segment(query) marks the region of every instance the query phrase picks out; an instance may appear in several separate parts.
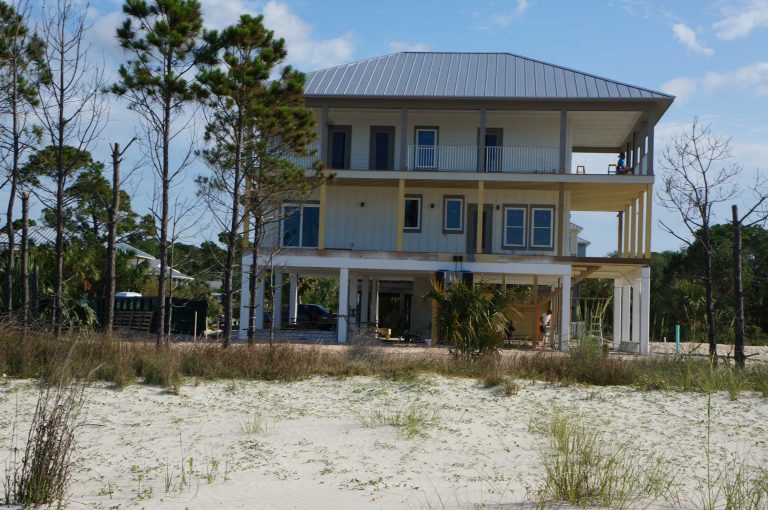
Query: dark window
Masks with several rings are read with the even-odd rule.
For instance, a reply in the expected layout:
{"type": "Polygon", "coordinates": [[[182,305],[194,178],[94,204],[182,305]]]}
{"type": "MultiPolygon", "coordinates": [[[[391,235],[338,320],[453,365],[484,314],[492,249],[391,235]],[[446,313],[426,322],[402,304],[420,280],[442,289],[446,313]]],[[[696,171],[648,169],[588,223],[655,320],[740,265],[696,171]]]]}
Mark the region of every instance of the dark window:
{"type": "Polygon", "coordinates": [[[377,132],[375,135],[375,169],[389,169],[389,150],[390,138],[389,133],[383,132],[377,132]]]}
{"type": "Polygon", "coordinates": [[[283,222],[283,246],[292,247],[317,247],[319,239],[319,206],[313,205],[297,206],[293,205],[283,206],[284,217],[283,222]]]}
{"type": "Polygon", "coordinates": [[[297,206],[284,206],[283,211],[284,216],[283,223],[283,246],[300,246],[300,208],[297,206]]]}
{"type": "Polygon", "coordinates": [[[525,208],[506,207],[505,210],[504,245],[511,247],[525,247],[525,208]]]}
{"type": "Polygon", "coordinates": [[[317,247],[319,239],[319,206],[303,206],[302,231],[302,246],[307,247],[317,247]]]}
{"type": "Polygon", "coordinates": [[[347,133],[343,131],[333,131],[331,134],[331,168],[336,169],[343,169],[346,167],[347,155],[347,133]]]}
{"type": "Polygon", "coordinates": [[[444,230],[449,231],[455,231],[459,232],[463,230],[462,220],[463,216],[463,198],[445,198],[444,205],[444,230]]]}
{"type": "Polygon", "coordinates": [[[531,246],[549,248],[553,247],[553,210],[548,208],[532,208],[532,241],[531,246]]]}
{"type": "Polygon", "coordinates": [[[406,197],[404,201],[404,230],[419,230],[421,227],[420,223],[421,211],[421,197],[406,197]]]}

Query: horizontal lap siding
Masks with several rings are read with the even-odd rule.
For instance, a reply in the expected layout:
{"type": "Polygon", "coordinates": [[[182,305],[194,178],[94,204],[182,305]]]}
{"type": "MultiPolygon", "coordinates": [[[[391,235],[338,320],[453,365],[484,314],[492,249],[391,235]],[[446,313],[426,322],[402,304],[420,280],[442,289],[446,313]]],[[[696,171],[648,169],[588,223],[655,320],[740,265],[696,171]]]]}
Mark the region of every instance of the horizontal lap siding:
{"type": "Polygon", "coordinates": [[[396,214],[397,189],[392,187],[371,187],[329,186],[327,196],[328,204],[326,226],[326,248],[335,249],[374,250],[395,251],[397,220],[396,214]],[[365,206],[361,207],[361,201],[365,206]]]}

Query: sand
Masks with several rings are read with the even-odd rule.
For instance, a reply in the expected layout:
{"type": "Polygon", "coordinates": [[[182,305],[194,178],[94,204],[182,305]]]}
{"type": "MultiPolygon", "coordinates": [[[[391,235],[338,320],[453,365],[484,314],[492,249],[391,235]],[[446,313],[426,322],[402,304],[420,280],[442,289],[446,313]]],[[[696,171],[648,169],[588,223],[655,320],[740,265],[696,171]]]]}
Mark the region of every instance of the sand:
{"type": "MultiPolygon", "coordinates": [[[[706,474],[705,449],[708,397],[697,393],[645,391],[624,387],[563,386],[521,380],[518,394],[506,396],[473,380],[423,376],[411,384],[364,377],[342,379],[320,378],[291,383],[186,381],[177,396],[158,387],[136,384],[119,391],[98,383],[88,389],[85,423],[80,430],[73,487],[67,508],[139,508],[376,509],[471,508],[475,505],[521,508],[543,481],[542,453],[546,451],[547,437],[535,424],[546,421],[554,410],[577,414],[612,440],[631,445],[640,457],[655,452],[672,459],[683,487],[675,507],[696,508],[698,481],[706,474]],[[411,438],[405,429],[386,425],[368,426],[377,412],[408,414],[416,409],[424,420],[411,438]],[[262,431],[247,434],[242,424],[260,415],[262,431]]],[[[734,455],[764,466],[768,465],[768,399],[746,392],[733,401],[725,393],[711,396],[713,460],[722,464],[734,455]]],[[[0,462],[6,460],[14,416],[26,426],[31,416],[37,389],[32,381],[8,381],[0,387],[0,462]]],[[[659,502],[650,508],[667,507],[659,502]]]]}

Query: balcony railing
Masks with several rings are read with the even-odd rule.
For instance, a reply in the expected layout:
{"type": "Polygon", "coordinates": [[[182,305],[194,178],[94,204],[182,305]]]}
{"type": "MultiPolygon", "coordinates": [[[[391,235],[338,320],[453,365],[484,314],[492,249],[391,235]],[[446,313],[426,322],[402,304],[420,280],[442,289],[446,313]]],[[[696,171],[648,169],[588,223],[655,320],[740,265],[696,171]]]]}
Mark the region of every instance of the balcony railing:
{"type": "Polygon", "coordinates": [[[407,152],[407,170],[416,171],[472,172],[476,171],[510,173],[557,173],[559,166],[559,149],[555,147],[485,147],[485,161],[482,165],[479,159],[481,148],[477,146],[453,146],[441,145],[433,146],[409,145],[407,152]]]}
{"type": "Polygon", "coordinates": [[[319,148],[319,142],[313,142],[307,145],[307,149],[308,155],[303,156],[294,154],[284,158],[300,168],[310,169],[314,168],[314,163],[320,159],[319,148]]]}

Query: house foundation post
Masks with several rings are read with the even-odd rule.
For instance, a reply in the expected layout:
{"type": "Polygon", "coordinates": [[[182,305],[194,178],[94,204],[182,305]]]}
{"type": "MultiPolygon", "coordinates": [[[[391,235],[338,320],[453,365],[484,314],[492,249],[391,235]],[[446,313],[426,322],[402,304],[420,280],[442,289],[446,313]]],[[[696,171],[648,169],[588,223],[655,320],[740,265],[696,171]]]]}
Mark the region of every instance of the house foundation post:
{"type": "Polygon", "coordinates": [[[349,305],[348,301],[349,295],[349,268],[339,268],[339,306],[337,324],[337,341],[340,343],[347,343],[347,332],[348,320],[347,316],[349,305]]]}
{"type": "Polygon", "coordinates": [[[645,355],[650,354],[650,267],[644,267],[640,269],[641,277],[641,287],[640,310],[640,354],[645,355]]]}
{"type": "Polygon", "coordinates": [[[631,342],[640,342],[640,325],[641,281],[639,279],[632,282],[632,298],[631,311],[632,315],[631,332],[631,342]]]}
{"type": "Polygon", "coordinates": [[[369,301],[370,285],[370,281],[367,276],[362,279],[361,289],[360,310],[360,323],[363,329],[367,331],[367,325],[369,322],[369,301]]]}
{"type": "Polygon", "coordinates": [[[621,342],[622,320],[621,322],[622,314],[622,286],[620,280],[614,280],[613,312],[613,347],[616,351],[619,347],[621,342]]]}
{"type": "Polygon", "coordinates": [[[373,279],[371,285],[371,305],[370,303],[371,312],[370,310],[371,321],[378,329],[379,317],[379,279],[373,279]]]}
{"type": "Polygon", "coordinates": [[[357,332],[358,320],[358,279],[356,274],[350,272],[348,287],[348,305],[345,312],[348,316],[348,333],[354,336],[357,332]]]}
{"type": "Polygon", "coordinates": [[[569,348],[571,323],[571,270],[569,266],[568,272],[562,275],[562,288],[560,304],[560,350],[563,352],[568,352],[569,348]]]}
{"type": "Polygon", "coordinates": [[[289,316],[288,318],[289,324],[297,324],[298,308],[298,292],[299,288],[298,281],[298,273],[290,273],[289,278],[290,285],[289,292],[289,307],[288,312],[289,316]]]}
{"type": "Polygon", "coordinates": [[[625,283],[622,287],[621,312],[621,342],[625,342],[630,340],[630,309],[631,287],[630,285],[625,283]]]}

